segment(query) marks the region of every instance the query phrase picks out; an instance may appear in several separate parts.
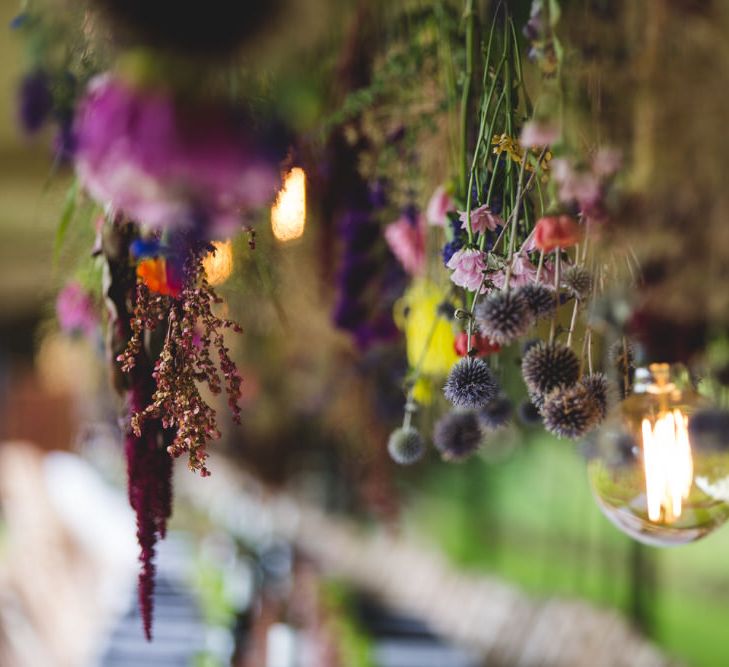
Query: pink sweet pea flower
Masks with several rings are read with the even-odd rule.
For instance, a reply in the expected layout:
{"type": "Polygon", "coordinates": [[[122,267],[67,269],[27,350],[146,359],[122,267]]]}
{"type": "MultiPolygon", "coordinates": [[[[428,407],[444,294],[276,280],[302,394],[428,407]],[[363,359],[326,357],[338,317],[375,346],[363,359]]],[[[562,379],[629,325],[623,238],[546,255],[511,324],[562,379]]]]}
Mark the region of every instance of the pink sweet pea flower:
{"type": "Polygon", "coordinates": [[[384,235],[390,249],[406,271],[411,275],[420,275],[424,272],[426,264],[424,224],[423,216],[419,214],[413,219],[404,214],[395,222],[388,224],[384,231],[384,235]]]}
{"type": "Polygon", "coordinates": [[[433,193],[428,203],[426,210],[426,218],[429,225],[436,226],[443,226],[447,224],[447,212],[454,209],[453,200],[446,190],[444,186],[440,184],[433,193]]]}
{"type": "Polygon", "coordinates": [[[69,282],[57,296],[56,305],[56,314],[61,330],[70,334],[80,333],[91,338],[95,333],[99,324],[99,318],[91,295],[77,282],[69,282]]]}
{"type": "Polygon", "coordinates": [[[474,292],[478,290],[482,283],[486,266],[484,255],[482,251],[476,248],[462,248],[453,254],[446,266],[453,271],[450,277],[453,283],[474,292]]]}
{"type": "MultiPolygon", "coordinates": [[[[493,213],[487,205],[483,205],[471,211],[471,225],[473,233],[483,233],[488,230],[493,231],[499,226],[503,226],[505,221],[497,214],[493,213]]],[[[468,226],[468,219],[467,212],[459,212],[459,219],[462,223],[461,228],[466,230],[468,226]]]]}
{"type": "MultiPolygon", "coordinates": [[[[519,252],[514,255],[512,262],[512,271],[510,279],[510,287],[517,287],[536,282],[538,268],[529,258],[525,253],[519,252]]],[[[545,262],[540,273],[539,282],[545,284],[551,284],[554,280],[554,268],[553,264],[545,262]]],[[[504,285],[506,270],[502,270],[488,276],[496,288],[502,289],[504,285]]]]}

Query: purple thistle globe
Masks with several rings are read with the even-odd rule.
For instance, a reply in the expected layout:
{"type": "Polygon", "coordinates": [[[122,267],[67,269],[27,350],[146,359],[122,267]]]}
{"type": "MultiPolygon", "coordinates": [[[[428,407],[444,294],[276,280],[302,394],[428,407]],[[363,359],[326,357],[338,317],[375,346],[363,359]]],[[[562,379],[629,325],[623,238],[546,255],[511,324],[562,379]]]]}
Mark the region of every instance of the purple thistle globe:
{"type": "Polygon", "coordinates": [[[493,342],[501,346],[508,345],[526,333],[534,321],[528,302],[518,291],[505,292],[501,291],[493,291],[477,304],[474,314],[481,332],[493,342]]]}
{"type": "Polygon", "coordinates": [[[604,373],[592,373],[580,379],[580,384],[587,389],[589,395],[594,404],[600,421],[604,420],[607,415],[610,404],[611,393],[610,389],[610,385],[604,373]]]}
{"type": "Polygon", "coordinates": [[[419,431],[413,427],[402,427],[394,430],[391,434],[388,441],[388,452],[393,460],[400,465],[412,465],[421,459],[425,452],[425,443],[419,431]]]}
{"type": "Polygon", "coordinates": [[[466,408],[479,408],[484,406],[496,397],[498,388],[492,372],[487,363],[479,358],[464,357],[453,366],[446,381],[444,388],[444,395],[455,407],[466,408]]]}
{"type": "Polygon", "coordinates": [[[582,437],[595,427],[599,420],[598,410],[587,389],[579,383],[571,387],[558,387],[546,396],[541,412],[546,430],[560,438],[576,439],[582,437]]]}
{"type": "Polygon", "coordinates": [[[444,460],[449,461],[461,461],[472,455],[480,446],[483,440],[483,436],[476,413],[472,411],[454,411],[444,415],[435,425],[433,438],[434,444],[444,460]]]}

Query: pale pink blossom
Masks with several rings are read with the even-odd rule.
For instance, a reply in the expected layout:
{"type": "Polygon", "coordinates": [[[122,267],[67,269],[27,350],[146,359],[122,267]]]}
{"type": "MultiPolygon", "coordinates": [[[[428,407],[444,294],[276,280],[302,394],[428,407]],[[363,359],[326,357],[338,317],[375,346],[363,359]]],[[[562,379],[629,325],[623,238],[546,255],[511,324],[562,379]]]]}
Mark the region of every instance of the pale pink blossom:
{"type": "MultiPolygon", "coordinates": [[[[488,205],[483,205],[470,212],[471,220],[471,228],[474,233],[485,233],[487,230],[494,231],[497,227],[505,225],[503,219],[497,214],[492,212],[488,205]]],[[[462,223],[461,228],[466,230],[468,226],[468,217],[467,212],[459,212],[459,219],[462,223]]]]}
{"type": "Polygon", "coordinates": [[[98,329],[99,319],[91,294],[77,282],[69,282],[57,296],[56,305],[56,314],[61,330],[70,334],[80,333],[92,337],[98,329]]]}
{"type": "Polygon", "coordinates": [[[476,248],[462,248],[453,254],[446,266],[453,271],[450,277],[452,282],[471,291],[477,291],[482,284],[484,273],[486,266],[484,254],[482,251],[476,248]]]}
{"type": "Polygon", "coordinates": [[[426,264],[424,218],[419,214],[413,218],[406,215],[401,216],[398,220],[385,226],[384,235],[390,249],[406,271],[411,275],[420,275],[424,272],[426,264]]]}
{"type": "Polygon", "coordinates": [[[557,142],[560,137],[560,129],[556,124],[546,121],[528,121],[523,127],[520,139],[520,144],[525,148],[551,145],[557,142]]]}
{"type": "Polygon", "coordinates": [[[615,174],[622,165],[622,157],[620,151],[612,148],[603,147],[597,150],[592,160],[592,170],[595,175],[601,178],[607,178],[615,174]]]}
{"type": "Polygon", "coordinates": [[[435,226],[443,226],[447,224],[447,213],[454,209],[454,204],[452,199],[443,185],[439,185],[434,191],[428,203],[426,210],[426,219],[429,224],[435,226]]]}
{"type": "Polygon", "coordinates": [[[553,176],[558,185],[558,198],[564,203],[576,202],[583,210],[597,205],[601,199],[602,191],[600,179],[591,171],[583,171],[574,169],[573,165],[566,159],[557,158],[552,161],[553,176]]]}
{"type": "MultiPolygon", "coordinates": [[[[510,287],[516,287],[536,282],[536,278],[538,270],[538,266],[531,262],[526,253],[519,252],[514,255],[512,262],[512,270],[510,280],[510,287]]],[[[552,263],[545,262],[542,267],[539,279],[539,283],[550,284],[554,281],[554,267],[552,263]]],[[[506,276],[506,268],[489,275],[489,278],[495,286],[500,289],[503,288],[506,276]]]]}

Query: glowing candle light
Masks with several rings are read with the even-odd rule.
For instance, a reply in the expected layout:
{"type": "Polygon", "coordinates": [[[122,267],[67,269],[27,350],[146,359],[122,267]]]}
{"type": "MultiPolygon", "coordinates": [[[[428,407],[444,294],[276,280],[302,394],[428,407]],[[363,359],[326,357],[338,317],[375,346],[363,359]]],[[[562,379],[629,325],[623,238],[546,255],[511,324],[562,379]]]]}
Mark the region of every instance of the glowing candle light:
{"type": "Polygon", "coordinates": [[[223,283],[230,277],[233,267],[233,250],[231,240],[220,242],[215,240],[212,244],[215,249],[206,255],[203,259],[203,265],[208,282],[212,285],[219,285],[223,283]]]}
{"type": "Polygon", "coordinates": [[[299,167],[294,167],[285,176],[283,185],[271,210],[271,222],[274,235],[279,241],[290,241],[301,237],[304,231],[306,219],[306,176],[304,170],[299,167]]]}

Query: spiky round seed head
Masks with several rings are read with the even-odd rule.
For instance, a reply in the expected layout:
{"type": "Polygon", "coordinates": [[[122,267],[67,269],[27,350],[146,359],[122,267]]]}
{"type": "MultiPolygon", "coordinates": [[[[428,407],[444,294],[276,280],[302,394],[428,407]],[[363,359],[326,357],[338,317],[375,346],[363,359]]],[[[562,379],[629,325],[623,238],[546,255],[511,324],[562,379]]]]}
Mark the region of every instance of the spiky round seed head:
{"type": "Polygon", "coordinates": [[[530,402],[540,411],[544,403],[545,398],[545,394],[533,391],[528,389],[527,391],[530,402]]]}
{"type": "Polygon", "coordinates": [[[580,384],[587,389],[589,395],[595,406],[598,417],[598,421],[604,420],[607,414],[610,403],[610,386],[604,373],[592,373],[580,379],[580,384]]]}
{"type": "Polygon", "coordinates": [[[632,344],[628,341],[618,340],[609,347],[608,352],[608,357],[609,361],[621,377],[628,375],[635,367],[634,350],[632,344]]]}
{"type": "Polygon", "coordinates": [[[520,419],[525,425],[534,426],[541,424],[541,415],[538,408],[530,400],[523,400],[518,407],[518,414],[520,419]]]}
{"type": "Polygon", "coordinates": [[[453,411],[444,415],[435,425],[433,438],[435,446],[445,461],[461,461],[473,454],[481,445],[483,436],[475,411],[453,411]]]}
{"type": "Polygon", "coordinates": [[[558,386],[570,386],[576,383],[579,375],[579,361],[575,353],[569,348],[559,343],[542,342],[527,351],[522,360],[522,374],[530,393],[545,395],[558,386]]]}
{"type": "Polygon", "coordinates": [[[575,439],[585,435],[598,423],[597,410],[586,388],[579,383],[570,387],[560,387],[556,388],[546,396],[541,412],[544,425],[547,431],[561,438],[575,439]]]}
{"type": "Polygon", "coordinates": [[[455,364],[451,370],[444,386],[444,395],[455,407],[466,408],[480,408],[497,396],[498,388],[492,372],[487,363],[483,360],[478,358],[464,357],[455,364]]]}
{"type": "Polygon", "coordinates": [[[555,291],[551,288],[540,283],[533,284],[531,283],[522,286],[516,290],[526,301],[533,316],[537,320],[553,316],[556,306],[555,291]]]}
{"type": "Polygon", "coordinates": [[[513,291],[508,292],[494,291],[479,302],[475,310],[475,317],[481,332],[493,342],[499,345],[507,345],[526,333],[534,320],[529,306],[524,297],[513,291]]]}
{"type": "Polygon", "coordinates": [[[563,284],[568,291],[577,299],[583,299],[589,295],[592,289],[593,283],[592,275],[588,270],[581,266],[571,266],[565,273],[563,277],[563,284]]]}
{"type": "Polygon", "coordinates": [[[423,438],[417,429],[413,427],[401,427],[394,430],[391,434],[388,441],[388,451],[392,459],[397,463],[403,465],[410,465],[420,460],[423,456],[425,452],[425,444],[423,438]]]}
{"type": "Polygon", "coordinates": [[[477,416],[480,424],[482,428],[490,430],[496,430],[506,425],[510,419],[513,413],[513,406],[510,400],[504,395],[499,395],[478,411],[477,416]]]}

